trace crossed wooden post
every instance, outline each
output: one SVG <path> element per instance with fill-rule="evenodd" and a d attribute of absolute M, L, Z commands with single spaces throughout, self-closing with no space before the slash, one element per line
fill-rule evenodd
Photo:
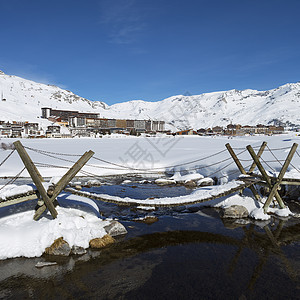
<path fill-rule="evenodd" d="M 38 220 L 44 211 L 48 208 L 53 218 L 57 218 L 57 212 L 55 208 L 53 203 L 56 198 L 66 186 L 75 176 L 91 157 L 93 156 L 94 152 L 92 151 L 85 152 L 83 156 L 77 161 L 59 181 L 55 186 L 53 191 L 51 191 L 51 194 L 46 191 L 43 185 L 44 180 L 36 167 L 30 158 L 20 141 L 15 141 L 14 145 L 20 156 L 37 189 L 40 194 L 44 204 L 39 207 L 36 211 L 34 216 L 34 220 Z"/>
<path fill-rule="evenodd" d="M 266 202 L 265 203 L 263 209 L 264 207 L 264 212 L 266 213 L 268 208 L 272 201 L 274 196 L 278 202 L 281 208 L 285 208 L 285 206 L 277 190 L 281 183 L 283 179 L 285 173 L 297 149 L 298 145 L 297 143 L 294 143 L 286 159 L 278 176 L 274 185 L 272 185 L 272 182 L 270 178 L 267 174 L 264 168 L 260 162 L 253 149 L 249 144 L 247 147 L 247 149 L 252 157 L 262 175 L 270 189 L 271 190 Z"/>
<path fill-rule="evenodd" d="M 226 145 L 225 145 L 232 157 L 238 168 L 243 175 L 246 175 L 250 173 L 255 169 L 256 165 L 255 161 L 254 160 L 248 172 L 246 172 L 232 148 L 228 142 Z M 260 201 L 261 199 L 260 195 L 258 194 L 254 186 L 252 185 L 249 187 L 252 192 L 254 196 L 257 201 Z M 260 158 L 265 148 L 267 143 L 265 142 L 263 142 L 257 154 L 257 157 Z"/>
<path fill-rule="evenodd" d="M 296 151 L 298 144 L 294 143 L 283 165 L 278 177 L 277 177 L 275 182 L 270 178 L 259 160 L 267 144 L 266 142 L 263 142 L 257 154 L 254 152 L 253 148 L 249 145 L 246 147 L 252 158 L 253 162 L 248 172 L 246 172 L 235 153 L 234 152 L 229 143 L 225 145 L 232 157 L 241 173 L 245 175 L 250 174 L 254 171 L 255 167 L 257 166 L 262 176 L 266 183 L 262 184 L 270 188 L 270 193 L 265 203 L 263 208 L 265 213 L 267 212 L 268 208 L 272 201 L 274 196 L 275 197 L 281 209 L 282 208 L 286 208 L 277 190 L 282 182 L 285 173 Z M 250 188 L 256 200 L 260 200 L 260 197 L 252 184 Z"/>

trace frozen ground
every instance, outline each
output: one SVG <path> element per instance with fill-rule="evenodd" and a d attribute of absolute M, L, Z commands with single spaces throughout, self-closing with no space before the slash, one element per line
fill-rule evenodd
<path fill-rule="evenodd" d="M 50 177 L 62 175 L 67 171 L 63 167 L 69 168 L 85 151 L 92 150 L 96 153 L 83 170 L 98 175 L 110 175 L 128 173 L 155 173 L 159 171 L 173 170 L 196 172 L 206 176 L 230 164 L 227 168 L 214 175 L 218 176 L 228 174 L 236 168 L 225 147 L 225 143 L 230 143 L 245 167 L 251 164 L 251 159 L 245 147 L 250 144 L 256 151 L 263 141 L 267 141 L 269 149 L 275 149 L 272 153 L 266 149 L 263 157 L 268 163 L 267 169 L 271 172 L 279 171 L 281 166 L 274 157 L 273 153 L 280 160 L 284 160 L 294 142 L 299 143 L 300 137 L 293 133 L 275 136 L 250 136 L 229 138 L 225 137 L 174 136 L 140 137 L 135 137 L 119 135 L 110 135 L 95 139 L 86 138 L 68 139 L 21 139 L 23 146 L 42 151 L 38 152 L 27 149 L 30 156 L 37 165 L 43 177 Z M 23 169 L 23 165 L 16 151 L 0 168 L 0 176 L 14 176 Z M 4 150 L 16 140 L 10 139 L 0 139 L 0 165 L 11 150 Z M 300 167 L 300 158 L 296 153 L 292 161 L 295 167 Z M 300 177 L 300 172 L 290 169 L 292 177 Z M 25 177 L 29 174 L 25 171 L 20 175 Z"/>
<path fill-rule="evenodd" d="M 222 185 L 237 176 L 238 172 L 233 174 L 236 169 L 224 145 L 229 142 L 235 150 L 245 167 L 251 164 L 250 156 L 244 149 L 249 144 L 257 150 L 263 141 L 267 141 L 268 145 L 272 152 L 266 149 L 263 158 L 267 163 L 266 168 L 268 172 L 273 173 L 279 172 L 281 168 L 280 162 L 286 158 L 290 148 L 294 142 L 298 143 L 300 138 L 294 133 L 277 136 L 261 136 L 228 138 L 224 137 L 200 137 L 196 136 L 188 137 L 140 137 L 106 136 L 101 139 L 51 139 L 33 140 L 25 139 L 21 141 L 44 177 L 62 176 L 78 157 L 73 155 L 80 155 L 89 150 L 93 150 L 96 153 L 80 175 L 98 176 L 131 173 L 139 173 L 152 174 L 167 171 L 177 179 L 184 175 L 191 174 L 186 178 L 216 177 Z M 57 237 L 62 236 L 72 245 L 87 247 L 87 240 L 97 235 L 104 235 L 106 222 L 98 218 L 97 209 L 90 200 L 89 205 L 95 209 L 88 212 L 58 207 L 58 219 L 42 218 L 37 222 L 32 220 L 34 210 L 23 212 L 15 210 L 14 214 L 0 218 L 0 259 L 22 256 L 29 257 L 40 256 L 45 248 L 51 244 Z M 24 168 L 16 150 L 5 162 L 4 160 L 12 150 L 9 149 L 14 140 L 3 138 L 0 142 L 0 177 L 15 176 Z M 257 203 L 250 197 L 241 197 L 236 195 L 219 202 L 215 200 L 211 205 L 223 207 L 235 204 L 240 204 L 247 207 L 252 217 L 258 219 L 265 219 L 270 216 L 262 214 L 261 204 Z M 300 158 L 297 151 L 292 161 L 292 165 L 286 176 L 300 178 Z M 289 210 L 279 210 L 273 208 L 272 212 L 285 216 L 290 214 Z M 76 196 L 69 196 L 68 201 L 88 201 Z M 7 187 L 0 190 L 0 196 L 10 192 Z M 198 197 L 196 189 L 189 197 Z M 21 176 L 29 176 L 24 170 Z"/>

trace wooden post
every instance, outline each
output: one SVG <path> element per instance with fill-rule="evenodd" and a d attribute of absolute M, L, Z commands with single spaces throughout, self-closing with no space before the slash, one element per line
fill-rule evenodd
<path fill-rule="evenodd" d="M 13 143 L 21 158 L 34 183 L 51 214 L 53 218 L 56 218 L 57 214 L 57 212 L 53 204 L 50 200 L 44 187 L 42 183 L 43 179 L 41 175 L 32 161 L 23 146 L 20 141 L 17 141 Z"/>
<path fill-rule="evenodd" d="M 267 144 L 268 143 L 264 141 L 261 146 L 257 154 L 258 159 L 260 158 Z M 253 162 L 248 172 L 248 173 L 252 173 L 254 170 L 256 166 L 256 164 L 254 160 Z"/>
<path fill-rule="evenodd" d="M 294 143 L 286 159 L 278 176 L 277 181 L 272 188 L 268 197 L 267 201 L 265 202 L 264 209 L 266 211 L 272 200 L 277 190 L 280 185 L 286 171 L 298 146 L 298 144 L 296 143 Z M 282 200 L 278 202 L 281 208 L 284 208 L 285 206 Z"/>
<path fill-rule="evenodd" d="M 272 183 L 270 178 L 267 174 L 264 168 L 260 162 L 253 149 L 249 144 L 247 147 L 247 149 L 255 162 L 262 175 L 271 190 L 273 188 Z M 274 193 L 272 197 L 275 196 L 276 199 L 280 205 L 284 207 L 283 201 L 278 193 L 277 189 L 277 187 L 275 191 L 274 189 Z M 266 205 L 267 201 L 264 206 L 264 211 L 266 214 L 267 210 L 267 209 L 270 204 Z M 271 200 L 273 199 L 271 198 L 270 198 Z"/>
<path fill-rule="evenodd" d="M 87 162 L 94 154 L 94 152 L 92 151 L 88 151 L 78 160 L 58 182 L 55 187 L 50 199 L 51 203 L 53 202 L 60 193 Z M 38 220 L 38 219 L 45 210 L 47 206 L 43 205 L 37 209 L 35 214 L 34 216 L 34 220 Z"/>
<path fill-rule="evenodd" d="M 247 175 L 247 173 L 240 162 L 234 151 L 228 142 L 226 145 L 225 145 L 232 157 L 241 173 L 245 175 Z M 254 186 L 253 185 L 249 186 L 249 187 L 254 196 L 257 201 L 260 201 L 261 199 Z"/>

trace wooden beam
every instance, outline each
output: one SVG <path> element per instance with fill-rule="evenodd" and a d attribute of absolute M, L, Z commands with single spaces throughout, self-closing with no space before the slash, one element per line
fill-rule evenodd
<path fill-rule="evenodd" d="M 53 204 L 50 200 L 44 187 L 42 183 L 43 179 L 41 175 L 32 161 L 23 146 L 20 141 L 17 141 L 13 143 L 21 158 L 34 183 L 51 214 L 53 218 L 56 218 L 57 214 L 57 212 Z"/>
<path fill-rule="evenodd" d="M 257 157 L 260 158 L 267 144 L 268 143 L 264 141 L 261 146 L 257 154 Z M 256 164 L 254 160 L 253 162 L 248 172 L 248 173 L 252 173 L 256 167 Z"/>
<path fill-rule="evenodd" d="M 270 204 L 278 188 L 281 183 L 285 173 L 289 165 L 298 146 L 298 144 L 296 143 L 294 143 L 285 161 L 279 174 L 277 178 L 277 181 L 272 188 L 269 195 L 267 200 L 264 205 L 264 210 L 266 211 Z M 281 208 L 285 208 L 285 206 L 282 200 L 278 202 Z"/>
<path fill-rule="evenodd" d="M 262 175 L 264 179 L 268 185 L 271 190 L 273 188 L 272 183 L 270 178 L 267 174 L 264 168 L 260 162 L 253 149 L 250 144 L 249 146 L 248 144 L 247 149 L 255 162 Z M 277 189 L 276 189 L 273 196 L 275 196 L 275 197 L 278 202 L 278 203 L 282 203 L 284 205 L 282 200 L 279 194 L 278 193 Z M 267 207 L 265 202 L 264 208 L 264 212 L 267 213 Z"/>
<path fill-rule="evenodd" d="M 228 142 L 225 146 L 226 146 L 226 147 L 233 159 L 241 173 L 245 175 L 247 174 L 239 160 L 234 151 Z"/>
<path fill-rule="evenodd" d="M 225 145 L 230 154 L 235 162 L 238 168 L 242 174 L 247 175 L 247 173 L 240 162 L 234 151 L 228 142 L 226 145 Z M 249 187 L 254 196 L 257 201 L 260 201 L 261 199 L 260 195 L 257 192 L 254 186 L 252 185 L 249 186 Z"/>
<path fill-rule="evenodd" d="M 94 154 L 94 152 L 92 151 L 87 151 L 68 171 L 59 181 L 55 186 L 53 193 L 50 198 L 51 204 L 61 192 L 75 176 L 81 169 L 86 163 Z M 45 204 L 43 204 L 37 209 L 35 214 L 34 216 L 34 220 L 38 220 L 41 215 L 45 210 L 46 208 Z"/>
<path fill-rule="evenodd" d="M 0 208 L 12 205 L 23 202 L 36 199 L 38 198 L 36 194 L 34 192 L 33 194 L 27 195 L 20 195 L 20 196 L 16 198 L 11 200 L 1 201 L 0 204 Z"/>

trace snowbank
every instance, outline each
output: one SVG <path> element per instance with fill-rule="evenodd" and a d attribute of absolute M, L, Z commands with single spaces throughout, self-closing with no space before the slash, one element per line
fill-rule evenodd
<path fill-rule="evenodd" d="M 110 222 L 101 220 L 94 214 L 71 208 L 57 207 L 58 215 L 56 219 L 42 217 L 38 222 L 33 220 L 34 210 L 15 214 L 0 219 L 0 259 L 19 257 L 38 257 L 42 255 L 46 247 L 49 247 L 57 238 L 62 237 L 71 246 L 79 246 L 85 248 L 89 248 L 89 241 L 94 238 L 103 237 L 106 233 L 104 227 L 110 224 Z"/>

